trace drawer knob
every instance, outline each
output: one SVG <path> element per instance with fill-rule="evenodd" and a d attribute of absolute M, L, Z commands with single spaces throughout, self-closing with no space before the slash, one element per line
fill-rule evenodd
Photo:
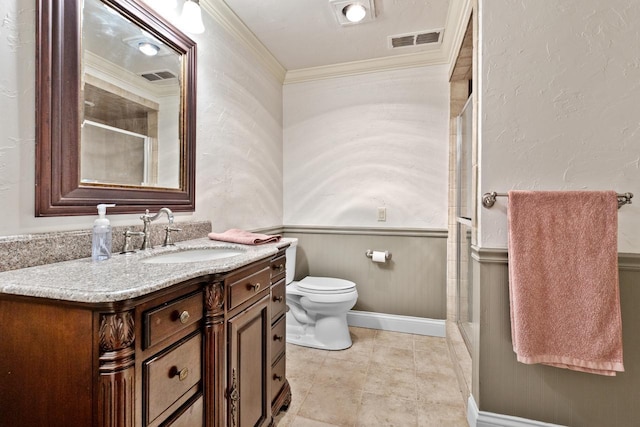
<path fill-rule="evenodd" d="M 255 292 L 258 292 L 259 288 L 260 290 L 261 284 L 259 283 L 255 283 L 257 284 L 249 284 L 247 285 L 247 289 L 252 290 Z"/>
<path fill-rule="evenodd" d="M 278 265 L 273 267 L 273 269 L 278 271 L 279 272 L 280 272 L 284 271 L 285 267 L 284 264 L 280 264 Z"/>
<path fill-rule="evenodd" d="M 283 377 L 282 376 L 277 374 L 273 374 L 273 379 L 278 381 L 282 381 Z"/>
<path fill-rule="evenodd" d="M 274 296 L 273 299 L 274 302 L 278 302 L 279 303 L 283 302 L 283 297 L 281 296 Z"/>
<path fill-rule="evenodd" d="M 189 373 L 189 369 L 186 367 L 181 370 L 180 370 L 175 366 L 173 366 L 170 370 L 170 378 L 178 377 L 179 381 L 183 381 L 187 378 Z"/>
<path fill-rule="evenodd" d="M 277 334 L 273 336 L 273 340 L 276 341 L 281 341 L 283 340 L 283 336 L 281 335 L 277 335 Z"/>
<path fill-rule="evenodd" d="M 187 323 L 188 319 L 189 321 L 190 316 L 189 312 L 185 310 L 180 313 L 179 318 L 180 322 L 183 324 Z"/>

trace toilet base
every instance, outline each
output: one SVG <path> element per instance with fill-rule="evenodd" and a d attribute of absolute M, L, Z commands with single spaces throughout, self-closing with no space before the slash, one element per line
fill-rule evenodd
<path fill-rule="evenodd" d="M 352 346 L 352 342 L 346 320 L 346 314 L 343 316 L 319 316 L 316 320 L 315 324 L 301 324 L 294 319 L 291 312 L 287 312 L 287 325 L 286 342 L 297 345 L 325 350 L 343 350 Z"/>

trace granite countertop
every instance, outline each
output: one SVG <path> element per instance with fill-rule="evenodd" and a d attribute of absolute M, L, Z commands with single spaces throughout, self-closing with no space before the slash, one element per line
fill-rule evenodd
<path fill-rule="evenodd" d="M 186 280 L 209 274 L 228 272 L 261 259 L 275 255 L 279 249 L 291 243 L 294 239 L 283 238 L 277 243 L 255 246 L 251 246 L 215 241 L 204 238 L 175 243 L 172 247 L 161 247 L 126 255 L 114 254 L 111 259 L 99 262 L 92 262 L 91 258 L 85 258 L 8 271 L 0 273 L 0 293 L 87 303 L 104 303 L 121 301 L 142 296 Z M 156 255 L 171 252 L 212 247 L 243 249 L 244 254 L 216 260 L 179 263 L 144 263 L 140 260 Z"/>

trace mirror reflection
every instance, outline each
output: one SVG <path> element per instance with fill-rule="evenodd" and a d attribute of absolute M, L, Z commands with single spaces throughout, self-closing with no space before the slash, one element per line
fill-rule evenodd
<path fill-rule="evenodd" d="M 181 142 L 180 128 L 182 55 L 177 52 L 100 0 L 84 0 L 82 16 L 82 65 L 80 95 L 81 132 L 79 148 L 80 182 L 82 186 L 110 185 L 180 189 Z"/>

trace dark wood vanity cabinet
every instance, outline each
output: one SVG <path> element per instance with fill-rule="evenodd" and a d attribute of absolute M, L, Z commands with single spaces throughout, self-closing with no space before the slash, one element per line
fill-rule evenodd
<path fill-rule="evenodd" d="M 250 266 L 226 278 L 225 285 L 229 299 L 229 306 L 227 311 L 228 355 L 227 388 L 228 402 L 227 406 L 229 426 L 266 426 L 272 424 L 273 419 L 281 409 L 287 408 L 291 399 L 291 391 L 285 376 L 285 345 L 286 333 L 284 289 L 284 273 L 285 259 L 283 249 L 274 259 L 267 263 Z"/>
<path fill-rule="evenodd" d="M 270 356 L 271 372 L 269 376 L 269 391 L 271 398 L 271 405 L 272 413 L 274 417 L 283 409 L 287 409 L 291 401 L 291 391 L 290 386 L 286 378 L 286 319 L 285 270 L 286 264 L 285 249 L 282 249 L 272 260 L 270 264 L 271 268 L 271 292 L 269 304 L 270 306 L 270 331 L 269 335 L 270 345 Z"/>
<path fill-rule="evenodd" d="M 228 298 L 227 323 L 228 344 L 227 399 L 228 426 L 259 426 L 268 425 L 271 420 L 271 412 L 268 406 L 268 395 L 267 384 L 270 367 L 268 363 L 269 348 L 268 335 L 270 326 L 269 317 L 270 271 L 268 262 L 251 265 L 229 276 L 224 280 Z"/>
<path fill-rule="evenodd" d="M 285 319 L 281 308 L 272 274 L 274 260 L 265 259 L 226 274 L 210 275 L 187 281 L 136 299 L 110 303 L 75 303 L 0 294 L 0 426 L 164 426 L 182 427 L 207 426 L 217 427 L 271 425 L 276 412 L 289 405 L 291 397 L 284 373 L 284 347 L 272 335 L 284 333 L 276 318 Z"/>

